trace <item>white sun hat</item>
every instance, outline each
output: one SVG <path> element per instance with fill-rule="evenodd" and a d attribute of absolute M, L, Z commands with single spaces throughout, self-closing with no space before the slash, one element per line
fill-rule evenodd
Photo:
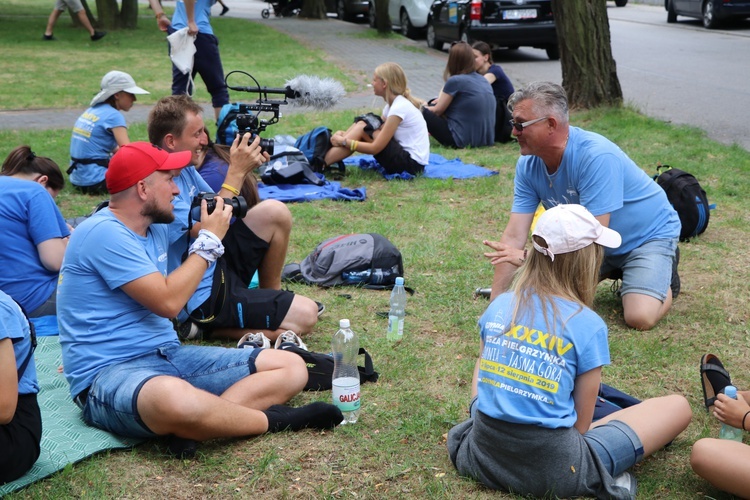
<path fill-rule="evenodd" d="M 90 104 L 92 107 L 105 101 L 110 97 L 118 92 L 123 91 L 133 94 L 149 94 L 149 92 L 136 85 L 134 79 L 128 74 L 124 72 L 113 70 L 104 75 L 101 82 L 101 91 L 95 95 Z"/>
<path fill-rule="evenodd" d="M 577 204 L 560 204 L 544 212 L 539 218 L 532 234 L 543 238 L 547 244 L 547 249 L 533 241 L 534 248 L 554 261 L 555 255 L 573 252 L 586 247 L 593 243 L 597 243 L 605 247 L 616 248 L 620 246 L 622 239 L 619 233 L 602 225 L 585 207 Z"/>

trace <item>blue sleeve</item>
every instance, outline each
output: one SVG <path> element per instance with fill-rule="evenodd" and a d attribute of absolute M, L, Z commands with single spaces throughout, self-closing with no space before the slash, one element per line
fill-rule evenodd
<path fill-rule="evenodd" d="M 28 323 L 24 317 L 18 305 L 6 294 L 0 291 L 0 340 L 6 339 L 10 339 L 14 342 L 25 337 L 25 330 L 28 330 Z"/>
<path fill-rule="evenodd" d="M 515 179 L 514 180 L 514 197 L 511 211 L 514 213 L 534 213 L 536 210 L 541 200 L 533 182 L 532 173 L 533 165 L 531 164 L 534 157 L 526 156 L 522 156 L 517 162 Z"/>
<path fill-rule="evenodd" d="M 64 220 L 58 208 L 50 194 L 43 188 L 29 198 L 28 212 L 29 234 L 34 245 L 38 245 L 43 242 L 51 239 L 67 237 L 70 233 Z"/>
<path fill-rule="evenodd" d="M 459 80 L 457 76 L 452 76 L 446 81 L 443 87 L 442 91 L 447 94 L 453 96 L 460 90 L 461 85 Z"/>

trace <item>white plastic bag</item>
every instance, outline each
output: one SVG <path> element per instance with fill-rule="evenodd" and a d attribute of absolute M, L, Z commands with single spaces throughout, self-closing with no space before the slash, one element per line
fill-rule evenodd
<path fill-rule="evenodd" d="M 186 27 L 176 31 L 167 37 L 170 47 L 170 57 L 175 67 L 184 74 L 189 74 L 187 93 L 192 96 L 193 83 L 192 76 L 192 72 L 194 61 L 194 55 L 196 51 L 195 44 L 196 36 L 188 34 L 188 28 Z"/>

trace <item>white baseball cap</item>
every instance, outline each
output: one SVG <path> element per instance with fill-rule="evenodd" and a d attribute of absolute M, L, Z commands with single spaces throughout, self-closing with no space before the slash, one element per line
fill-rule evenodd
<path fill-rule="evenodd" d="M 123 91 L 133 94 L 149 94 L 149 92 L 136 85 L 134 79 L 128 74 L 123 71 L 111 71 L 104 75 L 101 82 L 101 91 L 95 95 L 90 104 L 92 107 L 107 100 L 110 97 L 118 92 Z"/>
<path fill-rule="evenodd" d="M 616 248 L 620 246 L 622 239 L 619 233 L 602 225 L 584 206 L 576 204 L 560 204 L 546 211 L 540 216 L 532 235 L 542 237 L 549 247 L 545 248 L 533 242 L 534 248 L 554 261 L 555 255 L 573 252 L 586 247 L 593 243 L 597 243 L 607 248 Z"/>

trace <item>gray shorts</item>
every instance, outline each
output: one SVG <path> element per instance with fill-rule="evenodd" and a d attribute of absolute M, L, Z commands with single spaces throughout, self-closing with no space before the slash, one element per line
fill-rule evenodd
<path fill-rule="evenodd" d="M 73 13 L 77 13 L 84 9 L 84 8 L 80 0 L 56 0 L 55 9 L 63 12 L 66 8 L 70 9 Z"/>

